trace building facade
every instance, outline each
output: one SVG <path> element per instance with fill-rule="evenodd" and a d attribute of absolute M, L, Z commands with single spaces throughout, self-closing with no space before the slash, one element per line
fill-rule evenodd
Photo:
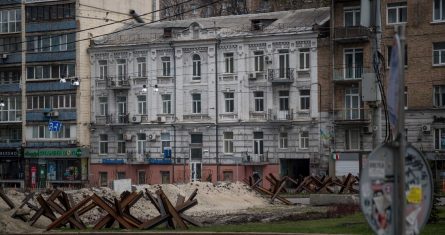
<path fill-rule="evenodd" d="M 321 159 L 327 157 L 320 154 L 320 114 L 318 110 L 317 55 L 318 30 L 314 30 L 314 23 L 321 25 L 329 21 L 329 8 L 316 9 L 237 16 L 230 16 L 156 23 L 128 30 L 96 41 L 90 49 L 92 86 L 91 168 L 90 183 L 94 185 L 109 186 L 113 179 L 130 178 L 136 184 L 200 181 L 239 181 L 255 172 L 261 177 L 270 173 L 288 175 L 295 177 L 327 172 L 327 164 L 323 165 Z"/>
<path fill-rule="evenodd" d="M 115 30 L 126 22 L 104 25 L 109 21 L 116 21 L 131 18 L 128 13 L 130 9 L 137 9 L 146 13 L 150 12 L 152 6 L 144 1 L 132 1 L 128 4 L 117 1 L 113 4 L 108 5 L 112 1 L 98 1 L 74 0 L 60 1 L 31 0 L 27 1 L 0 1 L 3 23 L 1 55 L 3 59 L 0 64 L 1 83 L 0 96 L 3 104 L 0 110 L 2 114 L 0 129 L 3 150 L 0 159 L 0 183 L 10 186 L 45 187 L 50 185 L 69 186 L 83 185 L 88 179 L 89 150 L 90 104 L 89 61 L 86 51 L 91 39 L 101 34 Z"/>

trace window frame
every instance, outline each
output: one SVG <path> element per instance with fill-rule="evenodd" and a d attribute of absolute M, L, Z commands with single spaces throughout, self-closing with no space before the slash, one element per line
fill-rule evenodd
<path fill-rule="evenodd" d="M 234 138 L 234 133 L 232 132 L 224 132 L 223 135 L 223 142 L 224 148 L 223 146 L 224 152 L 224 154 L 233 154 L 234 152 L 234 144 L 233 146 Z"/>
<path fill-rule="evenodd" d="M 433 43 L 433 66 L 445 66 L 445 41 L 443 42 L 437 42 Z M 436 48 L 436 44 L 440 49 L 434 49 Z M 437 57 L 438 59 L 438 63 L 436 63 L 436 59 Z M 436 56 L 436 53 L 438 54 L 436 58 Z M 440 48 L 441 47 L 443 48 Z"/>
<path fill-rule="evenodd" d="M 344 146 L 345 150 L 352 151 L 362 150 L 361 149 L 361 136 L 360 129 L 354 128 L 350 128 L 352 129 L 345 129 L 345 139 Z M 353 146 L 354 144 L 358 146 Z"/>
<path fill-rule="evenodd" d="M 233 74 L 235 70 L 234 69 L 234 53 L 232 52 L 227 52 L 223 54 L 224 58 L 224 62 L 225 68 L 224 73 L 227 74 Z"/>
<path fill-rule="evenodd" d="M 264 132 L 253 132 L 253 154 L 257 155 L 261 155 L 264 154 Z M 261 134 L 261 138 L 260 138 L 257 136 Z"/>
<path fill-rule="evenodd" d="M 227 113 L 234 113 L 235 111 L 235 96 L 234 92 L 225 92 L 223 93 L 224 97 L 224 112 Z"/>
<path fill-rule="evenodd" d="M 253 92 L 254 100 L 254 111 L 257 112 L 265 112 L 264 101 L 264 92 L 262 91 L 255 91 Z"/>
<path fill-rule="evenodd" d="M 171 75 L 171 57 L 167 56 L 163 56 L 162 58 L 161 56 L 162 70 L 162 76 L 166 77 L 170 77 Z"/>
<path fill-rule="evenodd" d="M 147 76 L 147 62 L 146 57 L 138 57 L 137 59 L 136 57 L 137 69 L 137 74 L 139 78 L 146 78 Z"/>
<path fill-rule="evenodd" d="M 145 95 L 138 95 L 137 98 L 137 113 L 140 115 L 147 115 L 147 96 Z"/>
<path fill-rule="evenodd" d="M 265 54 L 263 50 L 253 51 L 254 55 L 254 71 L 258 73 L 259 72 L 264 72 Z"/>
<path fill-rule="evenodd" d="M 100 60 L 98 61 L 99 71 L 99 75 L 98 79 L 101 80 L 103 80 L 107 79 L 108 75 L 108 61 L 106 60 Z"/>
<path fill-rule="evenodd" d="M 300 110 L 303 111 L 309 111 L 310 109 L 310 89 L 303 89 L 301 90 L 300 91 Z M 307 90 L 308 94 L 302 94 L 306 92 Z"/>
<path fill-rule="evenodd" d="M 102 116 L 107 116 L 108 114 L 108 105 L 109 107 L 108 100 L 108 96 L 100 96 L 99 98 L 98 96 L 99 108 L 99 115 Z M 105 102 L 103 102 L 104 100 L 105 98 Z"/>
<path fill-rule="evenodd" d="M 108 146 L 109 142 L 107 141 L 109 141 L 108 136 L 107 134 L 100 134 L 99 137 L 99 155 L 101 155 L 108 154 L 109 150 L 108 152 Z"/>
<path fill-rule="evenodd" d="M 346 27 L 351 27 L 360 26 L 360 22 L 361 12 L 360 6 L 356 6 L 352 7 L 345 7 L 343 10 L 343 26 Z M 346 22 L 346 14 L 348 13 L 352 13 L 353 19 L 352 18 L 353 22 L 352 25 L 347 25 Z M 359 14 L 357 20 L 357 13 Z M 357 21 L 358 19 L 358 23 Z"/>
<path fill-rule="evenodd" d="M 309 131 L 301 131 L 299 134 L 299 149 L 309 149 Z"/>
<path fill-rule="evenodd" d="M 437 85 L 433 86 L 433 106 L 436 108 L 445 108 L 445 85 Z"/>
<path fill-rule="evenodd" d="M 201 79 L 201 65 L 202 63 L 201 56 L 197 54 L 193 54 L 192 59 L 192 80 L 195 81 L 200 81 Z"/>
<path fill-rule="evenodd" d="M 444 22 L 445 20 L 445 0 L 433 0 L 433 8 L 432 12 L 433 22 Z M 436 7 L 437 7 L 439 15 L 437 18 L 436 13 Z M 439 3 L 439 6 L 436 6 L 436 1 L 440 2 Z"/>
<path fill-rule="evenodd" d="M 172 99 L 171 94 L 163 94 L 161 95 L 162 105 L 162 113 L 165 114 L 172 114 L 172 110 L 171 103 Z"/>
<path fill-rule="evenodd" d="M 309 71 L 310 69 L 310 48 L 303 48 L 299 49 L 299 71 Z"/>
<path fill-rule="evenodd" d="M 126 142 L 124 136 L 124 134 L 118 134 L 116 140 L 117 138 L 117 147 L 116 154 L 126 154 Z"/>
<path fill-rule="evenodd" d="M 407 23 L 408 17 L 407 1 L 401 1 L 401 2 L 389 3 L 387 3 L 386 8 L 387 8 L 386 13 L 386 21 L 387 25 L 390 25 L 403 24 Z M 396 14 L 396 21 L 394 22 L 390 22 L 389 20 L 390 10 L 395 10 Z M 406 21 L 401 21 L 401 11 L 405 11 L 406 19 Z"/>
<path fill-rule="evenodd" d="M 202 105 L 201 107 L 202 101 L 202 97 L 201 93 L 194 93 L 190 96 L 192 96 L 192 113 L 194 114 L 198 114 L 202 113 Z M 200 99 L 195 99 L 198 98 Z"/>
<path fill-rule="evenodd" d="M 279 135 L 279 149 L 287 149 L 289 147 L 288 142 L 289 144 L 288 137 L 288 132 L 280 132 Z"/>

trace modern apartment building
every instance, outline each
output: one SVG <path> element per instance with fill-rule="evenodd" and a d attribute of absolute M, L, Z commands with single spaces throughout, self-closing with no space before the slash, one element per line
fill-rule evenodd
<path fill-rule="evenodd" d="M 296 177 L 327 172 L 327 155 L 320 154 L 322 147 L 320 141 L 319 85 L 317 73 L 319 26 L 328 27 L 329 17 L 329 8 L 302 10 L 160 22 L 126 30 L 94 41 L 89 51 L 91 57 L 92 107 L 90 183 L 94 185 L 109 186 L 113 179 L 129 178 L 136 184 L 155 183 L 187 182 L 196 180 L 209 181 L 237 181 L 256 173 L 261 177 L 271 173 Z"/>
<path fill-rule="evenodd" d="M 2 154 L 0 158 L 0 183 L 14 186 L 45 187 L 49 185 L 71 186 L 80 185 L 88 181 L 90 118 L 90 75 L 89 57 L 86 50 L 94 37 L 112 31 L 130 21 L 114 22 L 130 18 L 129 11 L 134 8 L 142 14 L 151 12 L 151 5 L 145 1 L 104 1 L 70 0 L 62 1 L 40 0 L 26 0 L 24 1 L 0 1 L 2 17 L 1 50 L 2 59 L 0 63 L 0 98 L 2 102 L 0 128 Z"/>

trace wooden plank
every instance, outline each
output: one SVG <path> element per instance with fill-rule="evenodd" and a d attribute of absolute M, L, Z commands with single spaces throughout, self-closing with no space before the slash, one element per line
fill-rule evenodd
<path fill-rule="evenodd" d="M 179 227 L 180 229 L 184 229 L 184 230 L 188 228 L 186 224 L 185 224 L 183 220 L 180 216 L 177 210 L 173 206 L 169 200 L 166 196 L 162 190 L 160 196 L 160 197 L 163 203 L 164 207 L 166 207 L 166 212 L 172 216 L 175 227 L 175 228 Z"/>
<path fill-rule="evenodd" d="M 146 188 L 145 191 L 145 192 L 150 201 L 155 207 L 158 211 L 160 214 L 160 207 L 157 200 L 155 198 Z"/>
<path fill-rule="evenodd" d="M 185 197 L 182 195 L 178 194 L 177 197 L 176 206 L 174 207 L 178 207 L 183 204 L 184 204 L 185 200 Z"/>

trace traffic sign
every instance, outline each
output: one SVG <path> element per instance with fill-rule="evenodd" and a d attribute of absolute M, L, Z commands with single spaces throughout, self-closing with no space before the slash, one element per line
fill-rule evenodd
<path fill-rule="evenodd" d="M 390 234 L 394 234 L 394 225 L 391 211 L 395 210 L 393 201 L 398 199 L 394 197 L 395 181 L 393 165 L 394 161 L 394 157 L 398 157 L 398 147 L 394 147 L 389 144 L 384 144 L 373 151 L 368 158 L 363 164 L 363 168 L 360 180 L 360 199 L 362 211 L 370 226 L 376 234 L 383 235 Z M 406 197 L 405 206 L 405 216 L 406 234 L 418 234 L 427 221 L 431 210 L 433 189 L 432 185 L 432 175 L 429 167 L 422 153 L 409 144 L 406 149 L 405 166 L 405 193 Z"/>
<path fill-rule="evenodd" d="M 59 121 L 50 121 L 48 127 L 49 131 L 57 132 L 60 131 L 61 127 L 62 127 L 62 123 Z"/>

